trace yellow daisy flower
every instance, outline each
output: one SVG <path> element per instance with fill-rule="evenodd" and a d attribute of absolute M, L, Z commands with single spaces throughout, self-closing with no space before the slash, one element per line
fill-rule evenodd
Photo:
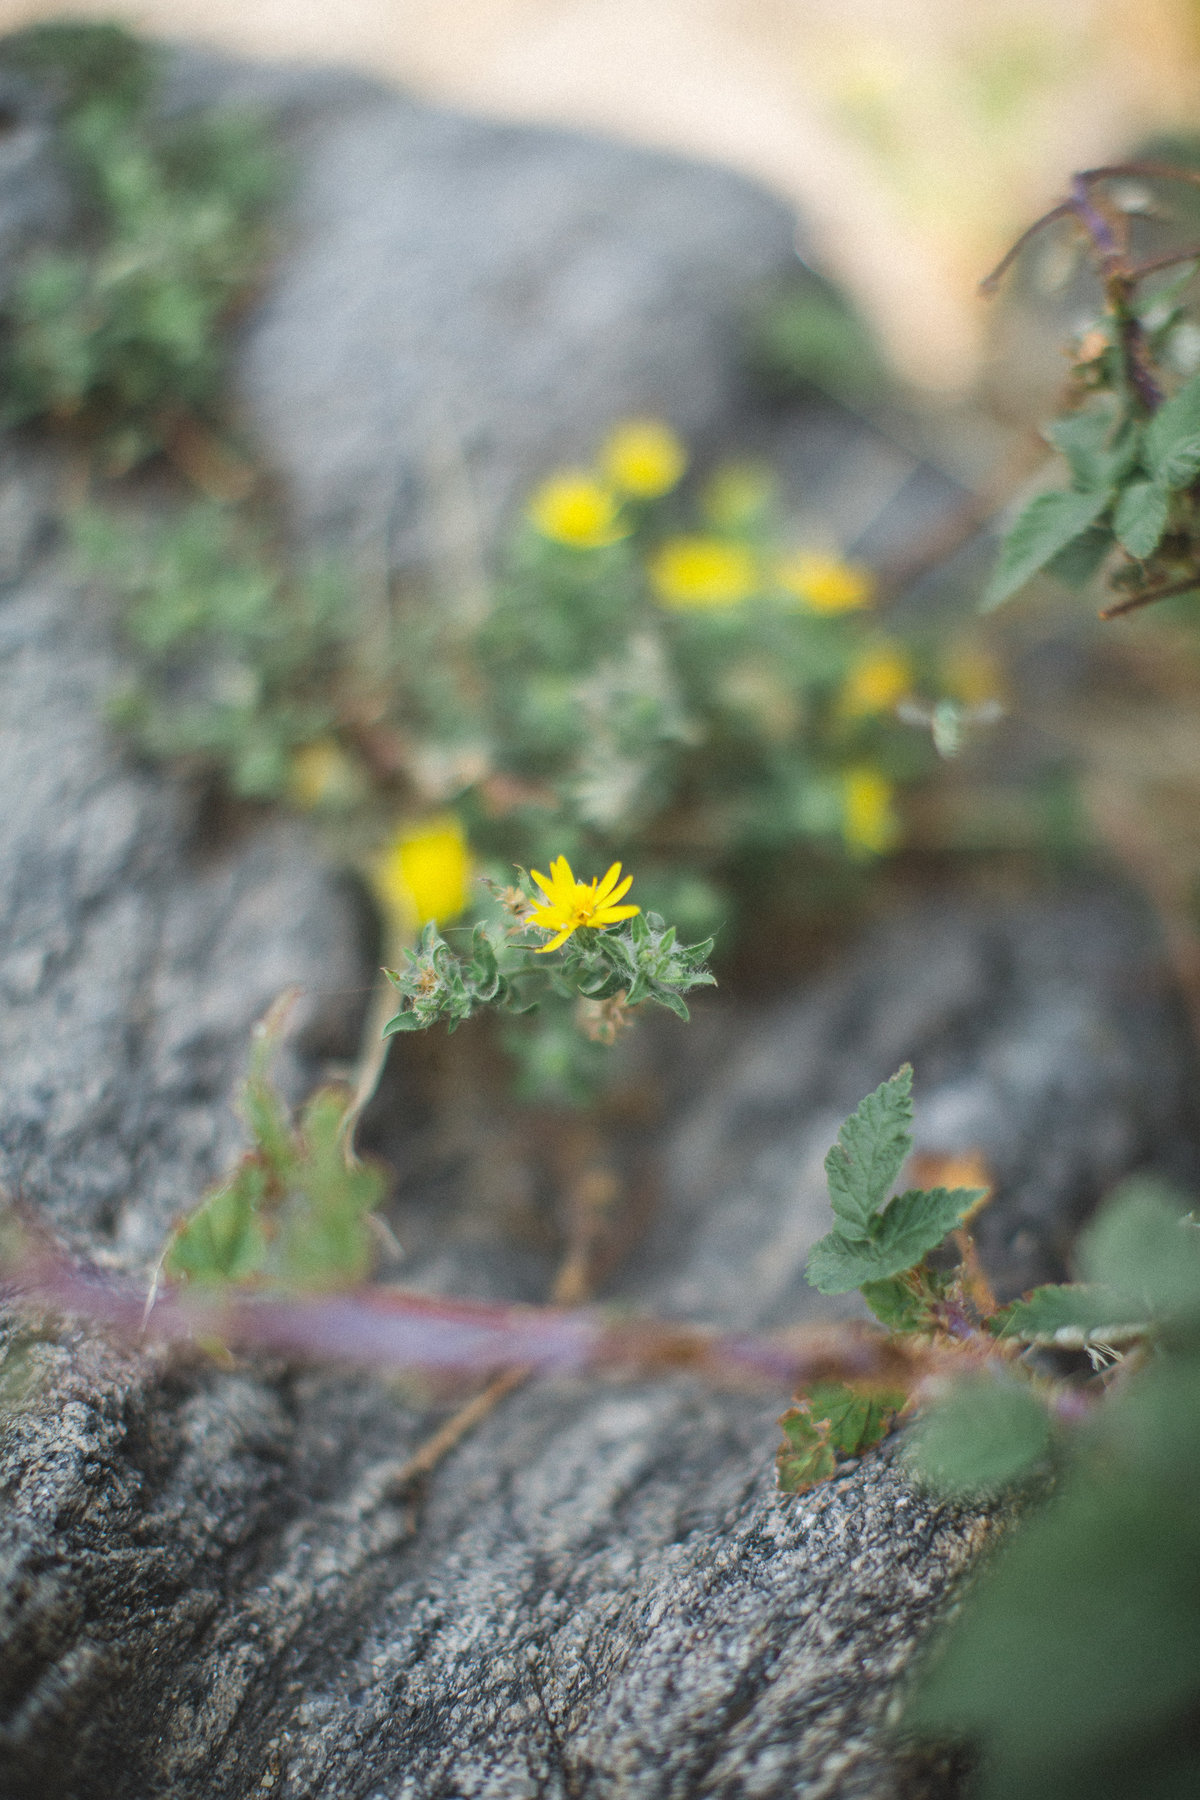
<path fill-rule="evenodd" d="M 611 485 L 623 493 L 640 500 L 656 499 L 671 491 L 679 482 L 687 466 L 687 452 L 679 437 L 664 423 L 654 419 L 633 419 L 616 426 L 601 449 L 601 466 Z"/>
<path fill-rule="evenodd" d="M 747 547 L 711 536 L 676 537 L 663 543 L 650 562 L 650 576 L 660 602 L 677 610 L 709 610 L 735 605 L 751 597 L 758 589 L 758 571 L 755 557 Z"/>
<path fill-rule="evenodd" d="M 628 535 L 629 526 L 620 516 L 618 499 L 613 491 L 584 470 L 567 469 L 549 478 L 534 493 L 529 503 L 528 515 L 539 532 L 548 539 L 575 549 L 592 549 L 606 547 Z"/>
<path fill-rule="evenodd" d="M 839 711 L 844 718 L 855 720 L 889 712 L 912 690 L 913 670 L 907 654 L 892 643 L 880 641 L 865 648 L 851 669 L 839 700 Z"/>
<path fill-rule="evenodd" d="M 862 566 L 846 562 L 836 557 L 807 552 L 799 552 L 785 558 L 776 568 L 776 577 L 782 587 L 808 610 L 830 616 L 870 605 L 874 594 L 874 580 L 871 572 Z"/>
<path fill-rule="evenodd" d="M 451 813 L 427 819 L 398 833 L 370 870 L 372 888 L 390 922 L 403 933 L 411 933 L 430 921 L 440 924 L 457 916 L 467 905 L 472 866 L 469 848 L 459 820 Z"/>
<path fill-rule="evenodd" d="M 551 865 L 548 879 L 535 870 L 530 873 L 546 898 L 531 905 L 529 921 L 540 929 L 556 933 L 550 942 L 540 947 L 538 953 L 546 953 L 558 949 L 575 930 L 581 927 L 597 928 L 638 914 L 640 906 L 616 904 L 632 885 L 631 875 L 620 881 L 621 863 L 614 863 L 602 879 L 586 883 L 577 880 L 564 856 L 559 856 Z"/>
<path fill-rule="evenodd" d="M 894 785 L 876 769 L 865 765 L 847 771 L 843 779 L 843 809 L 842 832 L 847 848 L 856 855 L 880 855 L 894 847 L 900 837 L 900 826 L 893 810 Z"/>

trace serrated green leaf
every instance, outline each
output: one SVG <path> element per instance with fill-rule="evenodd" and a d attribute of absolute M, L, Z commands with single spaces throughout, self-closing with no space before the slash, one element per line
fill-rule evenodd
<path fill-rule="evenodd" d="M 872 1219 L 884 1202 L 912 1147 L 912 1068 L 906 1063 L 896 1074 L 863 1100 L 839 1130 L 838 1140 L 825 1159 L 831 1204 L 842 1237 L 854 1241 L 869 1239 Z"/>
<path fill-rule="evenodd" d="M 956 1381 L 944 1397 L 922 1414 L 914 1425 L 904 1459 L 919 1482 L 950 1498 L 975 1499 L 997 1494 L 1029 1474 L 1049 1451 L 1052 1435 L 1049 1415 L 1029 1384 L 1005 1375 L 975 1375 Z"/>
<path fill-rule="evenodd" d="M 1109 489 L 1132 464 L 1138 449 L 1136 436 L 1125 436 L 1119 446 L 1110 445 L 1110 440 L 1116 416 L 1115 407 L 1094 407 L 1058 418 L 1045 428 L 1044 436 L 1065 457 L 1071 472 L 1073 484 L 1079 490 Z"/>
<path fill-rule="evenodd" d="M 1152 477 L 1168 488 L 1176 489 L 1190 484 L 1200 470 L 1200 374 L 1190 380 L 1171 398 L 1161 405 L 1146 427 L 1144 442 L 1145 463 Z"/>
<path fill-rule="evenodd" d="M 909 1190 L 893 1199 L 883 1213 L 872 1222 L 871 1234 L 866 1240 L 850 1240 L 837 1229 L 814 1245 L 806 1266 L 806 1279 L 821 1292 L 833 1295 L 851 1291 L 868 1282 L 882 1281 L 916 1266 L 928 1252 L 942 1243 L 982 1199 L 984 1190 Z"/>
<path fill-rule="evenodd" d="M 1111 528 L 1105 524 L 1094 526 L 1070 543 L 1046 564 L 1043 573 L 1072 588 L 1084 587 L 1095 576 L 1105 559 L 1115 547 L 1117 540 Z"/>
<path fill-rule="evenodd" d="M 1135 1317 L 1137 1309 L 1110 1288 L 1077 1284 L 1041 1286 L 992 1317 L 988 1326 L 996 1335 L 1025 1343 L 1081 1349 L 1092 1343 L 1119 1343 L 1145 1333 L 1148 1321 Z"/>
<path fill-rule="evenodd" d="M 1121 494 L 1114 513 L 1113 526 L 1116 536 L 1125 550 L 1138 560 L 1143 560 L 1152 554 L 1160 541 L 1167 524 L 1170 497 L 1165 488 L 1155 481 L 1138 481 L 1127 486 Z"/>
<path fill-rule="evenodd" d="M 1112 500 L 1111 488 L 1082 491 L 1062 490 L 1039 494 L 1025 507 L 1002 542 L 997 567 L 984 595 L 983 610 L 989 610 L 1003 603 L 1077 539 L 1095 525 Z"/>
<path fill-rule="evenodd" d="M 777 1479 L 780 1492 L 802 1494 L 821 1482 L 829 1479 L 836 1472 L 836 1455 L 826 1436 L 820 1432 L 807 1415 L 793 1409 L 778 1421 L 785 1432 L 785 1443 L 781 1445 L 776 1458 Z"/>
<path fill-rule="evenodd" d="M 811 1418 L 826 1429 L 829 1441 L 839 1457 L 855 1456 L 877 1443 L 886 1433 L 896 1413 L 905 1403 L 907 1396 L 903 1391 L 861 1392 L 838 1380 L 812 1383 L 800 1397 L 800 1404 L 806 1407 Z"/>
<path fill-rule="evenodd" d="M 929 1316 L 929 1299 L 916 1292 L 909 1283 L 896 1276 L 881 1280 L 867 1281 L 858 1284 L 862 1297 L 877 1319 L 891 1331 L 899 1333 L 918 1331 L 926 1326 Z"/>

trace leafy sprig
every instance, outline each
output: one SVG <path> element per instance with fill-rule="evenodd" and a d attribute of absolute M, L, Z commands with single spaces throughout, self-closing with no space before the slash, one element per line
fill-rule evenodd
<path fill-rule="evenodd" d="M 1130 223 L 1115 183 L 1132 176 L 1157 181 L 1196 182 L 1197 172 L 1154 164 L 1129 164 L 1085 172 L 1074 179 L 1071 195 L 1031 227 L 984 285 L 993 288 L 1025 243 L 1045 226 L 1070 216 L 1090 246 L 1105 294 L 1105 315 L 1079 342 L 1067 408 L 1044 432 L 1065 463 L 1069 485 L 1038 494 L 1026 504 L 1005 535 L 984 608 L 1000 605 L 1042 571 L 1077 587 L 1104 570 L 1116 597 L 1100 615 L 1109 619 L 1200 585 L 1200 373 L 1179 379 L 1185 337 L 1195 329 L 1175 290 L 1145 292 L 1144 284 L 1165 270 L 1185 264 L 1184 283 L 1195 273 L 1200 245 L 1137 262 L 1130 254 Z"/>
<path fill-rule="evenodd" d="M 577 930 L 551 961 L 543 955 L 543 942 L 520 925 L 515 932 L 478 923 L 473 929 L 469 949 L 461 954 L 452 949 L 433 922 L 425 926 L 402 971 L 385 971 L 401 999 L 398 1012 L 384 1026 L 385 1035 L 418 1031 L 443 1021 L 450 1031 L 485 1007 L 516 1015 L 531 1011 L 547 998 L 614 1004 L 618 1021 L 642 1004 L 658 1004 L 685 1021 L 689 1015 L 683 995 L 696 987 L 715 984 L 706 964 L 714 946 L 711 938 L 693 946 L 678 944 L 675 931 L 657 913 L 637 914 L 618 928 Z"/>

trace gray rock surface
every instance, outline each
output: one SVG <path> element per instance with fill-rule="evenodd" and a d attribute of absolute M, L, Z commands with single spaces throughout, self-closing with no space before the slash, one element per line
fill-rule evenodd
<path fill-rule="evenodd" d="M 592 455 L 604 430 L 623 416 L 651 412 L 668 418 L 691 439 L 710 444 L 746 404 L 736 353 L 742 314 L 753 286 L 795 264 L 795 220 L 787 207 L 731 172 L 573 133 L 469 119 L 346 77 L 236 72 L 190 54 L 175 69 L 177 103 L 207 95 L 275 112 L 289 156 L 292 198 L 283 229 L 288 249 L 248 323 L 237 361 L 236 388 L 266 462 L 281 472 L 302 525 L 353 540 L 397 568 L 421 565 L 455 579 L 465 561 L 489 547 L 497 518 L 548 466 Z"/>
<path fill-rule="evenodd" d="M 683 1382 L 546 1381 L 511 1394 L 421 1488 L 396 1486 L 406 1458 L 446 1413 L 447 1398 L 358 1376 L 131 1351 L 77 1327 L 25 1328 L 7 1317 L 0 1377 L 0 1791 L 16 1800 L 238 1800 L 677 1799 L 693 1796 L 885 1800 L 936 1792 L 889 1745 L 885 1721 L 899 1684 L 990 1524 L 914 1494 L 886 1449 L 800 1502 L 772 1493 L 773 1419 L 787 1396 L 719 1396 Z M 787 253 L 779 209 L 731 178 L 577 140 L 451 120 L 344 78 L 233 76 L 197 59 L 178 78 L 250 92 L 294 134 L 302 241 L 282 267 L 242 350 L 248 406 L 311 527 L 384 528 L 388 558 L 404 561 L 428 457 L 466 461 L 481 518 L 536 464 L 584 446 L 611 416 L 655 405 L 686 427 L 715 428 L 734 397 L 723 346 L 738 282 Z M 207 836 L 187 794 L 121 761 L 98 720 L 115 665 L 107 628 L 48 546 L 56 471 L 10 451 L 0 472 L 0 894 L 0 1165 L 5 1183 L 98 1258 L 140 1268 L 236 1143 L 233 1096 L 252 1021 L 289 981 L 308 987 L 311 1008 L 284 1075 L 295 1090 L 350 1044 L 370 967 L 357 905 L 290 828 Z M 717 1001 L 688 1033 L 645 1037 L 645 1054 L 669 1069 L 672 1105 L 642 1147 L 662 1165 L 662 1197 L 638 1252 L 613 1274 L 607 1293 L 664 1311 L 755 1327 L 817 1314 L 798 1272 L 826 1224 L 817 1165 L 842 1114 L 907 1054 L 916 1060 L 927 1147 L 982 1146 L 1001 1179 L 991 1251 L 1006 1281 L 1037 1273 L 1108 1182 L 1154 1154 L 1186 1172 L 1195 1144 L 1195 1065 L 1152 931 L 1132 901 L 1101 889 L 1034 904 L 937 903 L 888 926 L 810 993 L 760 1008 Z M 417 1284 L 528 1297 L 549 1272 L 433 1170 L 403 1187 L 396 1217 Z M 374 1125 L 399 1167 L 417 1168 L 402 1085 Z M 454 383 L 439 359 L 460 339 L 466 349 Z M 450 397 L 432 424 L 421 409 L 434 389 Z"/>

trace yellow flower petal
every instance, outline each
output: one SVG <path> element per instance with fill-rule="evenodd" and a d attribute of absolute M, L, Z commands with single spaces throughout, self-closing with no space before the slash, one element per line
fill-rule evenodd
<path fill-rule="evenodd" d="M 851 669 L 840 697 L 838 710 L 845 719 L 859 719 L 889 712 L 912 690 L 913 670 L 907 653 L 897 646 L 882 640 L 865 648 Z"/>
<path fill-rule="evenodd" d="M 470 853 L 460 822 L 453 814 L 435 816 L 398 833 L 370 870 L 372 889 L 395 928 L 410 933 L 428 922 L 442 923 L 457 916 L 466 907 L 472 867 Z"/>
<path fill-rule="evenodd" d="M 751 597 L 759 587 L 757 561 L 749 547 L 712 537 L 697 536 L 672 538 L 663 543 L 650 563 L 651 580 L 660 602 L 677 610 L 707 610 L 735 605 Z"/>
<path fill-rule="evenodd" d="M 859 856 L 881 855 L 895 846 L 900 836 L 900 827 L 892 808 L 894 785 L 877 770 L 867 765 L 847 771 L 843 783 L 843 837 L 848 849 Z"/>
<path fill-rule="evenodd" d="M 776 568 L 776 577 L 780 585 L 810 611 L 825 614 L 835 614 L 858 609 L 870 604 L 874 593 L 874 577 L 865 567 L 815 553 L 799 552 L 784 559 Z"/>
<path fill-rule="evenodd" d="M 637 905 L 619 906 L 614 904 L 632 885 L 632 876 L 615 886 L 621 871 L 620 862 L 612 864 L 602 881 L 582 882 L 575 877 L 565 857 L 561 856 L 552 863 L 549 883 L 535 871 L 530 872 L 546 896 L 544 901 L 534 903 L 530 910 L 530 921 L 536 928 L 556 933 L 551 942 L 539 947 L 538 954 L 559 948 L 580 927 L 594 928 L 632 916 L 641 911 Z"/>
<path fill-rule="evenodd" d="M 564 470 L 543 483 L 532 496 L 528 509 L 530 519 L 544 537 L 574 549 L 593 549 L 608 546 L 628 535 L 629 525 L 621 518 L 617 496 L 584 470 Z"/>
<path fill-rule="evenodd" d="M 652 419 L 631 419 L 615 428 L 601 450 L 601 467 L 613 487 L 634 498 L 645 500 L 659 498 L 673 489 L 679 482 L 687 466 L 687 453 L 681 441 L 665 423 Z"/>

